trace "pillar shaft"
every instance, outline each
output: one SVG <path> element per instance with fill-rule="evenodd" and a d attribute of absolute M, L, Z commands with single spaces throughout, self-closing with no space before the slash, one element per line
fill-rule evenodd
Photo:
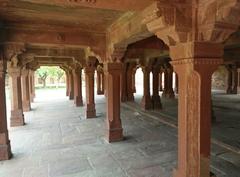
<path fill-rule="evenodd" d="M 97 80 L 96 78 L 97 82 L 97 94 L 99 95 L 103 95 L 104 93 L 104 76 L 102 72 L 98 71 L 97 72 Z"/>
<path fill-rule="evenodd" d="M 70 70 L 68 76 L 69 74 L 69 99 L 72 100 L 74 99 L 74 81 L 73 74 Z"/>
<path fill-rule="evenodd" d="M 5 89 L 5 72 L 6 68 L 5 61 L 2 59 L 0 62 L 0 94 L 1 92 L 0 97 L 0 160 L 7 160 L 11 158 L 11 148 L 10 143 L 7 126 L 6 106 Z"/>
<path fill-rule="evenodd" d="M 178 76 L 176 72 L 175 75 L 175 93 L 178 94 Z"/>
<path fill-rule="evenodd" d="M 238 68 L 238 80 L 237 93 L 240 94 L 240 68 Z"/>
<path fill-rule="evenodd" d="M 227 92 L 226 90 L 227 94 L 231 94 L 232 92 L 232 84 L 233 80 L 232 75 L 232 70 L 231 66 L 228 66 L 227 68 L 228 72 L 227 83 Z"/>
<path fill-rule="evenodd" d="M 149 109 L 153 108 L 152 107 L 150 92 L 150 68 L 146 66 L 144 66 L 143 68 L 142 66 L 143 76 L 143 97 L 141 103 L 142 108 L 146 110 Z"/>
<path fill-rule="evenodd" d="M 171 67 L 172 66 L 170 66 L 166 68 L 164 74 L 164 87 L 163 96 L 167 98 L 173 98 L 175 97 L 173 89 L 173 71 Z"/>
<path fill-rule="evenodd" d="M 220 45 L 204 43 L 187 43 L 185 44 L 179 44 L 176 46 L 170 48 L 171 56 L 173 60 L 172 64 L 179 77 L 179 92 L 178 115 L 178 166 L 177 171 L 175 171 L 174 177 L 210 177 L 210 149 L 211 141 L 210 143 L 211 131 L 211 76 L 214 71 L 222 61 L 220 57 L 223 55 L 223 49 Z M 200 56 L 198 58 L 194 56 Z M 193 51 L 191 52 L 186 51 Z"/>
<path fill-rule="evenodd" d="M 234 65 L 232 71 L 233 78 L 232 91 L 233 94 L 237 94 L 238 82 L 238 76 L 237 67 L 238 66 Z"/>
<path fill-rule="evenodd" d="M 110 143 L 111 142 L 119 141 L 123 139 L 123 132 L 120 115 L 120 77 L 122 70 L 122 64 L 120 63 L 107 63 L 104 65 L 106 76 L 107 74 L 108 81 L 106 86 L 107 92 L 107 139 Z"/>
<path fill-rule="evenodd" d="M 21 76 L 22 96 L 22 101 L 23 111 L 26 112 L 30 111 L 31 109 L 30 93 L 29 87 L 30 89 L 29 82 L 29 70 L 25 69 L 23 70 L 22 71 Z"/>
<path fill-rule="evenodd" d="M 33 83 L 33 76 L 34 78 L 33 74 L 34 76 L 34 71 L 31 71 L 30 69 L 29 76 L 29 86 L 30 98 L 30 102 L 33 102 L 34 100 L 34 96 L 33 91 L 34 93 L 33 88 L 34 90 L 33 86 L 34 88 Z"/>
<path fill-rule="evenodd" d="M 163 91 L 162 78 L 162 72 L 160 70 L 159 77 L 159 91 Z"/>
<path fill-rule="evenodd" d="M 123 102 L 127 101 L 127 68 L 126 64 L 123 64 L 121 74 L 121 101 Z"/>
<path fill-rule="evenodd" d="M 69 91 L 70 93 L 69 86 L 69 73 L 65 71 L 66 79 L 66 96 L 69 96 Z"/>
<path fill-rule="evenodd" d="M 77 107 L 82 106 L 83 106 L 82 93 L 82 71 L 79 67 L 78 69 L 74 69 L 73 71 L 74 81 L 74 102 Z"/>
<path fill-rule="evenodd" d="M 127 101 L 134 101 L 134 97 L 133 84 L 133 70 L 134 70 L 133 66 L 129 64 L 127 70 L 127 81 L 126 79 L 127 85 Z"/>
<path fill-rule="evenodd" d="M 11 113 L 10 122 L 11 126 L 19 126 L 24 125 L 24 119 L 22 103 L 22 98 L 21 81 L 21 69 L 19 68 L 10 68 L 8 69 L 11 80 Z"/>
<path fill-rule="evenodd" d="M 162 108 L 161 101 L 159 93 L 159 74 L 160 70 L 158 67 L 154 68 L 153 69 L 153 83 L 152 81 L 153 87 L 152 86 L 153 91 L 152 93 L 153 93 L 152 97 L 153 107 L 155 109 L 160 109 Z"/>
<path fill-rule="evenodd" d="M 135 93 L 136 93 L 136 85 L 135 81 L 136 73 L 136 69 L 134 68 L 132 75 L 132 92 Z"/>
<path fill-rule="evenodd" d="M 96 116 L 95 104 L 94 95 L 94 78 L 95 68 L 93 67 L 86 67 L 85 70 L 85 75 L 86 91 L 86 118 L 95 118 Z"/>

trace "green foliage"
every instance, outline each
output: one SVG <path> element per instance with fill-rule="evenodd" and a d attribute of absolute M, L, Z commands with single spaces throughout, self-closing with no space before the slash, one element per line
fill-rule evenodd
<path fill-rule="evenodd" d="M 64 72 L 61 68 L 57 67 L 56 67 L 43 66 L 39 68 L 36 72 L 39 77 L 42 80 L 44 89 L 46 86 L 46 80 L 48 76 L 52 77 L 57 79 L 58 83 L 64 74 Z"/>

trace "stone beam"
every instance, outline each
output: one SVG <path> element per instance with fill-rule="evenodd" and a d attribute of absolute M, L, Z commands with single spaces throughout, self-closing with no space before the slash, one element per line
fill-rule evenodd
<path fill-rule="evenodd" d="M 52 1 L 46 0 L 20 0 L 24 2 L 29 2 L 37 4 L 53 5 L 57 6 L 70 7 L 76 6 L 83 7 L 95 8 L 104 9 L 116 10 L 121 11 L 139 11 L 143 9 L 148 5 L 154 1 L 155 0 L 140 0 L 142 1 L 136 0 L 130 0 L 132 1 L 126 0 L 117 1 L 115 0 L 56 0 Z"/>
<path fill-rule="evenodd" d="M 87 32 L 63 32 L 49 31 L 35 30 L 13 29 L 8 29 L 8 32 L 6 41 L 11 42 L 19 42 L 29 44 L 39 44 L 43 45 L 62 46 L 72 46 L 80 48 L 80 47 L 85 48 L 90 48 L 90 49 L 93 53 L 97 55 L 103 60 L 105 59 L 106 51 L 106 39 L 105 34 L 98 34 Z"/>

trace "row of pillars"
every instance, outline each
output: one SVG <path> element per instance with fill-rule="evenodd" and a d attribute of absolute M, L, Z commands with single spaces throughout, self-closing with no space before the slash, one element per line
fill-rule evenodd
<path fill-rule="evenodd" d="M 175 98 L 175 93 L 178 93 L 178 78 L 176 73 L 175 76 L 175 92 L 174 94 L 173 85 L 173 70 L 171 66 L 170 65 L 164 69 L 160 69 L 160 66 L 142 66 L 143 76 L 143 97 L 141 102 L 141 106 L 144 110 L 153 109 L 161 109 L 162 107 L 159 91 L 163 91 L 163 92 L 162 96 L 166 98 Z M 121 76 L 121 100 L 122 102 L 129 101 L 134 101 L 134 93 L 136 92 L 135 79 L 136 69 L 136 65 L 132 64 L 125 64 L 125 66 Z M 152 95 L 151 97 L 150 90 L 150 75 L 151 71 L 153 76 L 152 89 Z M 164 88 L 163 85 L 162 76 L 164 73 Z"/>
<path fill-rule="evenodd" d="M 32 103 L 35 96 L 35 86 L 34 75 L 34 71 L 28 69 L 14 68 L 9 68 L 8 71 L 10 78 L 11 98 L 11 108 L 10 125 L 11 127 L 20 126 L 25 124 L 23 112 L 27 112 L 31 110 L 31 101 Z"/>
<path fill-rule="evenodd" d="M 74 100 L 74 104 L 78 107 L 84 106 L 83 102 L 82 91 L 82 70 L 81 68 L 77 68 L 75 69 L 66 71 L 66 95 L 70 97 L 69 98 L 70 100 Z M 87 67 L 84 69 L 85 75 L 86 95 L 86 118 L 95 118 L 96 116 L 95 102 L 94 95 L 94 77 L 96 68 L 94 67 Z M 97 71 L 97 94 L 99 95 L 103 95 L 104 93 L 104 73 L 99 71 Z"/>
<path fill-rule="evenodd" d="M 240 93 L 240 68 L 237 68 L 237 65 L 229 65 L 227 66 L 228 74 L 227 91 L 226 90 L 227 94 L 236 94 Z"/>
<path fill-rule="evenodd" d="M 35 96 L 34 71 L 31 70 L 18 68 L 9 68 L 8 73 L 10 77 L 11 95 L 11 108 L 10 125 L 11 127 L 20 126 L 25 124 L 23 111 L 31 111 L 31 103 Z M 5 160 L 10 159 L 12 155 L 10 142 L 8 134 L 7 123 L 6 107 L 5 88 L 5 84 L 6 68 L 3 66 L 6 66 L 5 61 L 1 59 L 1 66 L 0 77 L 0 114 L 0 160 Z"/>

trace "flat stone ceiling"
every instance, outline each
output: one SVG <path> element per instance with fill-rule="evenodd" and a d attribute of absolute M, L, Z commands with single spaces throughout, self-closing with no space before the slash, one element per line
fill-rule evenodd
<path fill-rule="evenodd" d="M 53 25 L 57 25 L 63 27 L 69 27 L 78 28 L 86 30 L 104 32 L 107 28 L 110 25 L 117 19 L 126 12 L 113 10 L 92 8 L 76 6 L 68 6 L 66 7 L 58 5 L 44 4 L 39 4 L 28 2 L 18 1 L 12 0 L 4 3 L 0 3 L 0 18 L 4 21 L 10 23 L 29 24 L 33 25 L 36 24 Z"/>

